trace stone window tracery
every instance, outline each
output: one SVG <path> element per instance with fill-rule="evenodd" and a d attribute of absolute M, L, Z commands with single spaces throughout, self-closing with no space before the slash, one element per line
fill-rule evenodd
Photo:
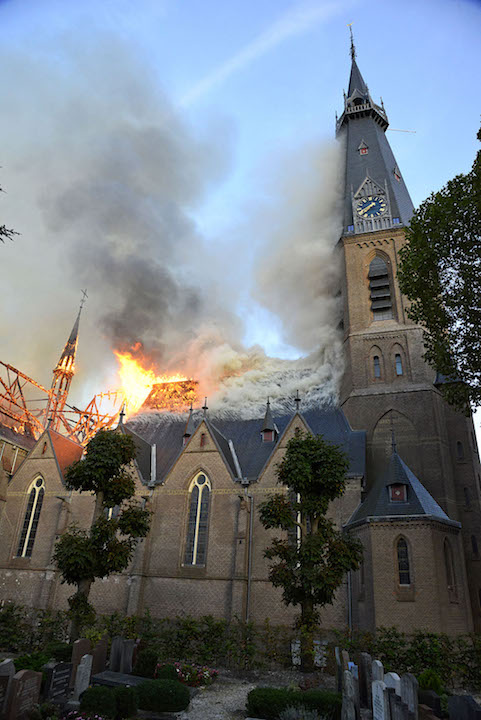
<path fill-rule="evenodd" d="M 45 492 L 45 483 L 42 477 L 38 476 L 34 480 L 30 486 L 28 493 L 28 498 L 27 507 L 17 550 L 17 557 L 31 557 L 33 549 Z"/>
<path fill-rule="evenodd" d="M 399 585 L 411 585 L 410 572 L 410 568 L 408 548 L 407 542 L 404 538 L 400 538 L 397 543 L 397 553 L 398 565 Z"/>
<path fill-rule="evenodd" d="M 184 561 L 184 565 L 201 566 L 205 565 L 206 557 L 207 536 L 211 486 L 210 482 L 204 473 L 199 473 L 193 480 L 189 489 L 190 494 L 188 522 Z"/>

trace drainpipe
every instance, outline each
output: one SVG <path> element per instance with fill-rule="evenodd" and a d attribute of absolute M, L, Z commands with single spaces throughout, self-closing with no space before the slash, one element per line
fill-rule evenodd
<path fill-rule="evenodd" d="M 156 444 L 151 445 L 151 470 L 150 483 L 149 483 L 151 487 L 155 486 L 156 482 Z"/>
<path fill-rule="evenodd" d="M 19 449 L 20 448 L 16 447 L 15 454 L 11 469 L 11 475 L 13 476 L 16 463 L 18 455 Z"/>
<path fill-rule="evenodd" d="M 348 624 L 350 635 L 352 632 L 352 586 L 351 571 L 348 571 L 347 576 L 347 582 L 348 604 Z"/>
<path fill-rule="evenodd" d="M 252 564 L 252 554 L 253 532 L 254 504 L 254 498 L 252 494 L 248 493 L 246 488 L 246 497 L 250 499 L 249 507 L 250 511 L 249 528 L 248 558 L 247 583 L 247 594 L 246 603 L 245 622 L 249 622 L 250 604 L 251 586 Z"/>

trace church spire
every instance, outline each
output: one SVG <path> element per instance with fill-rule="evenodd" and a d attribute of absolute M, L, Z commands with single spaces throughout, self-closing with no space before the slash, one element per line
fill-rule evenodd
<path fill-rule="evenodd" d="M 60 421 L 59 414 L 63 409 L 66 403 L 72 379 L 75 372 L 75 361 L 78 342 L 79 325 L 81 313 L 87 297 L 87 291 L 82 289 L 82 298 L 77 316 L 70 334 L 59 359 L 56 366 L 53 371 L 53 377 L 45 416 L 46 420 L 50 420 L 50 427 L 54 430 L 58 430 L 60 426 Z"/>
<path fill-rule="evenodd" d="M 343 138 L 346 156 L 345 165 L 344 226 L 343 235 L 362 233 L 388 229 L 400 225 L 408 225 L 413 211 L 413 205 L 386 136 L 389 123 L 383 104 L 376 104 L 371 97 L 368 87 L 359 69 L 356 59 L 357 55 L 351 28 L 351 68 L 348 92 L 344 97 L 344 109 L 336 124 L 336 135 Z"/>

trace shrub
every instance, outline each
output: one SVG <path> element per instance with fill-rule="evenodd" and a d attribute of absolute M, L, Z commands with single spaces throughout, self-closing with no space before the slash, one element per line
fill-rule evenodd
<path fill-rule="evenodd" d="M 114 695 L 116 707 L 116 716 L 117 720 L 122 720 L 125 718 L 135 717 L 137 713 L 137 695 L 134 687 L 120 686 L 114 689 Z"/>
<path fill-rule="evenodd" d="M 313 710 L 306 709 L 305 707 L 294 706 L 290 706 L 281 712 L 279 716 L 279 720 L 323 720 L 324 715 L 321 717 L 317 711 Z"/>
<path fill-rule="evenodd" d="M 177 712 L 185 709 L 189 705 L 190 697 L 188 689 L 183 685 L 176 681 L 165 679 L 159 679 L 155 680 L 147 680 L 141 684 L 136 689 L 139 709 L 157 712 Z"/>
<path fill-rule="evenodd" d="M 0 651 L 11 652 L 17 652 L 29 647 L 25 643 L 25 638 L 28 637 L 29 632 L 25 614 L 23 607 L 14 603 L 9 603 L 4 604 L 0 611 Z"/>
<path fill-rule="evenodd" d="M 418 678 L 419 687 L 424 690 L 432 690 L 440 696 L 444 693 L 444 689 L 442 681 L 440 677 L 434 670 L 428 669 L 421 673 Z"/>
<path fill-rule="evenodd" d="M 157 667 L 158 653 L 157 651 L 151 648 L 146 648 L 139 651 L 133 671 L 133 675 L 153 679 Z"/>
<path fill-rule="evenodd" d="M 174 664 L 160 664 L 156 666 L 154 674 L 156 678 L 161 679 L 165 679 L 177 681 L 180 681 L 176 667 Z"/>
<path fill-rule="evenodd" d="M 83 713 L 99 714 L 107 718 L 115 718 L 116 712 L 116 702 L 114 693 L 112 689 L 108 687 L 99 685 L 88 688 L 82 695 L 80 702 L 80 711 Z"/>
<path fill-rule="evenodd" d="M 39 652 L 35 652 L 23 655 L 15 659 L 14 663 L 16 672 L 26 669 L 35 671 L 36 672 L 41 672 L 43 666 L 47 663 L 50 658 L 47 654 Z"/>
<path fill-rule="evenodd" d="M 57 641 L 53 641 L 46 645 L 45 649 L 45 653 L 49 658 L 53 658 L 59 662 L 70 662 L 72 654 L 72 645 L 62 642 Z"/>
<path fill-rule="evenodd" d="M 271 720 L 276 720 L 284 710 L 290 707 L 303 707 L 309 710 L 315 710 L 322 716 L 329 718 L 340 718 L 342 699 L 341 695 L 334 692 L 318 690 L 309 690 L 305 692 L 297 691 L 284 688 L 280 689 L 272 688 L 257 688 L 248 693 L 247 704 L 247 710 L 249 716 Z"/>

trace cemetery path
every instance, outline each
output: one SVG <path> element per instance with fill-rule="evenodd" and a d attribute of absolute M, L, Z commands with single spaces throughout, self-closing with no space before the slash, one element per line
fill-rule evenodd
<path fill-rule="evenodd" d="M 245 673 L 245 677 L 236 677 L 227 671 L 221 671 L 217 680 L 209 688 L 200 690 L 192 699 L 188 710 L 178 716 L 178 720 L 241 720 L 246 717 L 246 703 L 248 693 L 256 687 L 263 686 L 281 687 L 292 686 L 297 686 L 302 678 L 302 674 L 293 670 L 286 670 L 282 671 L 256 671 Z M 327 689 L 333 689 L 335 679 L 325 675 L 323 685 Z"/>

